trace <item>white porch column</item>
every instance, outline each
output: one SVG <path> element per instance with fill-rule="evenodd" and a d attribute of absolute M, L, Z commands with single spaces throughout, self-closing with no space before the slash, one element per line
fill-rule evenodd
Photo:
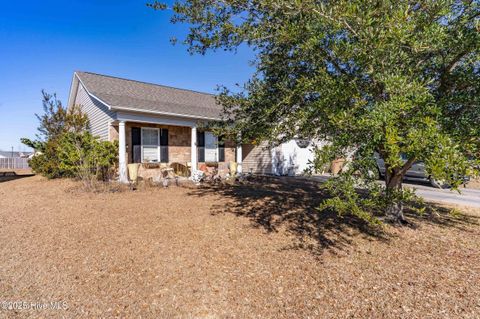
<path fill-rule="evenodd" d="M 241 174 L 243 170 L 242 169 L 242 146 L 241 141 L 237 143 L 236 150 L 236 155 L 237 169 L 237 173 L 240 174 Z"/>
<path fill-rule="evenodd" d="M 120 121 L 119 124 L 119 181 L 122 183 L 128 183 L 127 173 L 126 160 L 126 142 L 125 125 L 125 121 Z"/>
<path fill-rule="evenodd" d="M 197 128 L 198 127 L 194 126 L 191 129 L 191 172 L 193 175 L 193 172 L 197 170 L 198 165 L 197 152 Z"/>

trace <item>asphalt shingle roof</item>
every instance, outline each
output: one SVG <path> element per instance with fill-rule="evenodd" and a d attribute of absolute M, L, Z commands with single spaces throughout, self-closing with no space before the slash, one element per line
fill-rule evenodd
<path fill-rule="evenodd" d="M 219 118 L 222 107 L 215 102 L 215 95 L 143 82 L 86 72 L 77 72 L 76 73 L 88 91 L 112 107 L 118 107 L 131 108 L 140 111 L 150 111 L 177 114 L 187 116 L 206 118 Z"/>

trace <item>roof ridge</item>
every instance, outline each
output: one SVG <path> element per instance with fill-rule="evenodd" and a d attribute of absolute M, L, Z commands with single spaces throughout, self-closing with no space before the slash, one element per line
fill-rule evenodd
<path fill-rule="evenodd" d="M 187 89 L 181 88 L 165 85 L 149 82 L 130 79 L 120 77 L 116 76 L 102 74 L 93 72 L 85 71 L 75 71 L 75 73 L 83 73 L 100 76 L 110 78 L 116 79 L 133 82 L 150 85 L 177 90 L 182 91 L 186 91 L 194 93 L 207 95 L 216 97 L 216 95 L 211 93 L 203 92 L 191 89 Z"/>

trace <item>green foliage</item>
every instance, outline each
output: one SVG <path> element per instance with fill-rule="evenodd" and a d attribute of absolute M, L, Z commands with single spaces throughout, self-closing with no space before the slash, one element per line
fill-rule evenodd
<path fill-rule="evenodd" d="M 35 114 L 40 123 L 38 128 L 39 134 L 37 134 L 37 141 L 30 143 L 32 147 L 43 141 L 54 140 L 65 132 L 79 132 L 88 129 L 88 118 L 85 114 L 81 112 L 80 106 L 75 105 L 68 109 L 63 106 L 61 101 L 57 99 L 56 94 L 49 94 L 42 90 L 43 100 L 42 101 L 44 112 L 42 115 Z M 23 139 L 28 143 L 29 139 Z"/>
<path fill-rule="evenodd" d="M 58 140 L 58 151 L 59 169 L 64 176 L 77 177 L 89 183 L 93 180 L 99 180 L 108 181 L 113 175 L 116 162 L 117 164 L 118 144 L 105 141 L 100 141 L 88 132 L 85 131 L 80 133 L 72 132 L 65 132 Z"/>
<path fill-rule="evenodd" d="M 42 152 L 37 154 L 30 159 L 29 164 L 33 171 L 44 176 L 48 178 L 57 178 L 66 176 L 66 173 L 61 170 L 59 166 L 58 151 L 58 146 L 56 140 L 50 140 L 52 141 L 42 142 Z"/>
<path fill-rule="evenodd" d="M 324 187 L 331 193 L 333 197 L 324 201 L 318 209 L 320 210 L 333 209 L 341 216 L 348 215 L 353 215 L 368 222 L 373 225 L 379 224 L 380 223 L 375 213 L 380 206 L 378 202 L 379 198 L 372 195 L 377 194 L 378 188 L 373 192 L 368 193 L 363 196 L 358 193 L 356 182 L 351 175 L 344 175 L 334 180 L 328 180 Z"/>
<path fill-rule="evenodd" d="M 39 152 L 45 152 L 47 147 L 47 143 L 56 140 L 65 132 L 79 132 L 89 129 L 88 117 L 83 113 L 78 105 L 74 105 L 68 109 L 63 106 L 61 101 L 56 98 L 56 94 L 50 94 L 42 90 L 42 101 L 44 113 L 41 115 L 35 114 L 40 123 L 37 129 L 39 133 L 36 136 L 37 140 L 32 140 L 28 138 L 21 138 L 21 142 Z"/>
<path fill-rule="evenodd" d="M 42 94 L 43 98 L 42 102 L 43 106 L 44 114 L 42 115 L 35 114 L 40 123 L 38 128 L 39 134 L 37 134 L 37 139 L 45 141 L 56 138 L 66 130 L 66 128 L 69 124 L 68 114 L 68 110 L 64 108 L 60 100 L 57 99 L 56 94 L 50 94 L 42 90 Z"/>
<path fill-rule="evenodd" d="M 402 177 L 415 161 L 423 161 L 432 177 L 448 181 L 454 187 L 460 185 L 463 175 L 474 173 L 479 162 L 480 142 L 480 1 L 440 0 L 416 1 L 399 0 L 365 1 L 361 0 L 317 1 L 222 0 L 200 1 L 187 0 L 174 2 L 172 22 L 190 23 L 190 31 L 184 41 L 190 52 L 204 54 L 209 50 L 234 50 L 244 43 L 254 49 L 256 72 L 237 94 L 223 87 L 218 100 L 224 107 L 224 120 L 215 126 L 226 135 L 236 136 L 239 131 L 245 141 L 266 140 L 274 145 L 293 138 L 307 138 L 327 141 L 330 146 L 318 151 L 314 169 L 321 169 L 325 160 L 348 155 L 357 170 L 346 170 L 349 175 L 368 170 L 375 151 L 385 159 L 387 171 L 385 191 L 370 188 L 371 193 L 394 205 L 401 204 L 402 197 L 389 195 L 401 191 Z M 355 210 L 353 204 L 361 200 L 345 185 L 346 201 L 332 199 L 328 206 L 338 206 L 340 211 Z M 166 9 L 165 5 L 155 2 L 151 5 L 156 9 Z M 364 201 L 360 210 L 371 209 L 371 203 Z M 401 160 L 401 155 L 407 156 L 407 160 Z"/>
<path fill-rule="evenodd" d="M 36 115 L 40 122 L 38 139 L 34 141 L 25 138 L 21 141 L 39 152 L 29 162 L 34 172 L 41 174 L 49 178 L 71 177 L 80 179 L 88 184 L 96 180 L 107 180 L 112 177 L 117 160 L 118 148 L 117 143 L 100 141 L 88 132 L 88 117 L 81 110 L 79 106 L 73 106 L 67 110 L 55 96 L 42 92 L 45 115 Z"/>
<path fill-rule="evenodd" d="M 319 210 L 333 209 L 341 216 L 347 215 L 352 215 L 366 221 L 372 225 L 377 225 L 381 224 L 380 217 L 387 217 L 386 212 L 393 201 L 403 203 L 417 200 L 413 192 L 408 190 L 389 190 L 377 183 L 372 178 L 360 179 L 356 176 L 349 174 L 343 174 L 335 178 L 328 180 L 323 187 L 328 190 L 332 197 L 326 200 L 320 205 Z M 418 210 L 421 212 L 422 208 Z"/>
<path fill-rule="evenodd" d="M 82 132 L 65 132 L 59 135 L 56 139 L 50 140 L 45 143 L 44 152 L 33 157 L 29 163 L 33 171 L 49 178 L 59 178 L 64 177 L 77 178 L 90 184 L 94 180 L 100 180 L 107 181 L 113 176 L 118 154 L 118 143 L 114 143 L 105 141 L 100 141 L 94 137 L 87 131 Z"/>
<path fill-rule="evenodd" d="M 44 143 L 40 141 L 36 140 L 32 140 L 28 138 L 21 138 L 20 140 L 22 144 L 23 144 L 35 150 L 39 151 L 43 151 L 44 149 Z"/>

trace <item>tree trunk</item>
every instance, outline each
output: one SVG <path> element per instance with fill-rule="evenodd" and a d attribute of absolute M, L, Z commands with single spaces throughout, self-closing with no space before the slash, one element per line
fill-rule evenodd
<path fill-rule="evenodd" d="M 399 196 L 402 191 L 402 184 L 403 178 L 408 170 L 409 170 L 415 161 L 415 157 L 411 157 L 405 162 L 402 167 L 391 168 L 386 162 L 385 165 L 385 169 L 386 199 L 387 203 L 386 208 L 386 219 L 398 223 L 405 223 L 406 221 L 404 217 L 403 210 L 404 206 L 402 196 Z M 387 158 L 386 154 L 380 153 L 383 158 Z"/>
<path fill-rule="evenodd" d="M 385 174 L 386 192 L 386 198 L 387 202 L 386 215 L 387 220 L 397 223 L 402 223 L 406 221 L 403 214 L 403 204 L 402 200 L 396 197 L 395 194 L 402 190 L 402 185 L 403 175 L 401 171 L 395 171 L 391 172 L 387 169 Z"/>

